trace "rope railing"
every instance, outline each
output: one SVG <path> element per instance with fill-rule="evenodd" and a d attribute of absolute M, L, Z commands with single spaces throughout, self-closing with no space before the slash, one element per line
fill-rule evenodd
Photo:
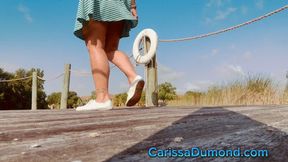
<path fill-rule="evenodd" d="M 285 10 L 288 9 L 288 5 L 286 5 L 276 10 L 271 12 L 264 15 L 251 20 L 238 25 L 227 28 L 213 32 L 196 36 L 188 37 L 184 38 L 172 39 L 163 39 L 158 41 L 161 42 L 178 42 L 189 41 L 203 38 L 211 36 L 216 35 L 230 31 L 234 30 L 239 28 L 256 22 L 262 20 L 271 16 L 275 14 Z"/>
<path fill-rule="evenodd" d="M 6 80 L 0 80 L 0 83 L 9 83 L 13 82 L 22 81 L 30 79 L 32 80 L 28 80 L 32 82 L 31 89 L 32 93 L 31 100 L 32 98 L 31 106 L 31 110 L 37 110 L 37 90 L 38 92 L 37 88 L 38 90 L 37 84 L 37 80 L 42 81 L 52 81 L 58 79 L 63 76 L 64 76 L 64 73 L 61 74 L 57 76 L 50 79 L 45 79 L 41 77 L 38 76 L 36 70 L 35 72 L 34 70 L 33 75 L 26 77 L 14 79 Z"/>
<path fill-rule="evenodd" d="M 0 83 L 6 83 L 18 81 L 26 80 L 32 78 L 32 76 L 27 76 L 29 77 L 25 77 L 16 79 L 4 80 L 0 80 Z"/>
<path fill-rule="evenodd" d="M 19 78 L 15 79 L 5 80 L 0 80 L 0 83 L 6 83 L 20 81 L 26 80 L 32 78 L 32 76 L 28 76 L 28 77 Z M 51 81 L 56 80 L 63 76 L 65 74 L 63 73 L 55 77 L 49 79 L 45 79 L 41 77 L 37 76 L 37 78 L 41 81 Z"/>
<path fill-rule="evenodd" d="M 64 73 L 60 74 L 58 76 L 48 79 L 43 78 L 38 76 L 37 77 L 40 81 L 44 81 L 48 82 L 56 80 L 65 75 L 64 74 Z"/>
<path fill-rule="evenodd" d="M 91 72 L 87 72 L 78 70 L 70 70 L 70 72 L 76 74 L 77 77 L 86 77 L 91 76 Z"/>

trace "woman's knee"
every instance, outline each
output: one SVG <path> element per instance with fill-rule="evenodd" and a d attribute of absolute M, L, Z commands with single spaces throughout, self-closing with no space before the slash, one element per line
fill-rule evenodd
<path fill-rule="evenodd" d="M 86 39 L 86 46 L 89 52 L 92 52 L 96 50 L 96 51 L 100 50 L 104 50 L 105 44 L 105 42 L 104 42 L 99 39 L 98 39 L 92 38 L 94 39 Z"/>
<path fill-rule="evenodd" d="M 106 40 L 105 36 L 98 33 L 90 32 L 85 39 L 86 46 L 89 52 L 95 50 L 105 50 L 105 38 Z"/>

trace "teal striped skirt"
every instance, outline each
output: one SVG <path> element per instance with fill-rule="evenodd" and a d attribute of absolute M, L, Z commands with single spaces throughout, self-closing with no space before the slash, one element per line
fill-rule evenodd
<path fill-rule="evenodd" d="M 130 9 L 131 4 L 131 0 L 79 0 L 78 10 L 77 13 L 74 31 L 74 35 L 79 38 L 83 40 L 84 40 L 83 34 L 82 33 L 82 29 L 84 25 L 88 23 L 90 19 L 92 19 L 98 21 L 112 22 L 125 20 L 125 23 L 121 37 L 128 37 L 129 35 L 130 29 L 136 27 L 138 23 L 138 22 L 135 17 L 133 17 L 131 12 Z"/>

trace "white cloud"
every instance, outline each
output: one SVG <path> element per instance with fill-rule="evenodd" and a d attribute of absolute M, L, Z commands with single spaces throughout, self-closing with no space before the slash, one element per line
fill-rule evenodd
<path fill-rule="evenodd" d="M 215 1 L 211 1 L 206 5 L 207 7 L 208 12 L 206 13 L 210 13 L 210 15 L 205 17 L 205 23 L 207 24 L 211 24 L 211 23 L 227 19 L 230 16 L 238 10 L 236 7 L 232 7 L 230 4 L 230 1 L 226 0 L 217 0 Z M 212 10 L 212 14 L 211 12 Z"/>
<path fill-rule="evenodd" d="M 219 52 L 219 49 L 212 49 L 211 54 L 212 56 L 216 56 Z"/>
<path fill-rule="evenodd" d="M 200 57 L 200 58 L 205 59 L 206 59 L 217 56 L 219 54 L 220 50 L 216 48 L 212 49 L 210 53 L 205 55 L 205 54 L 201 56 Z"/>
<path fill-rule="evenodd" d="M 33 19 L 30 13 L 30 9 L 26 6 L 22 5 L 24 4 L 19 4 L 17 8 L 18 12 L 20 12 L 24 17 L 27 22 L 32 23 L 33 21 Z"/>
<path fill-rule="evenodd" d="M 224 65 L 224 69 L 227 73 L 228 71 L 228 74 L 235 75 L 245 76 L 245 74 L 242 67 L 238 65 L 226 65 L 225 67 Z"/>
<path fill-rule="evenodd" d="M 248 7 L 246 6 L 242 6 L 241 8 L 241 12 L 244 16 L 245 15 L 248 13 Z"/>
<path fill-rule="evenodd" d="M 173 69 L 169 67 L 158 63 L 158 67 L 159 83 L 166 82 L 173 82 L 184 78 L 185 74 L 184 72 L 180 72 Z"/>
<path fill-rule="evenodd" d="M 191 90 L 194 91 L 206 91 L 209 87 L 213 85 L 214 83 L 210 81 L 206 81 L 207 80 L 203 81 L 199 81 L 191 82 L 186 82 L 184 85 L 184 92 Z"/>
<path fill-rule="evenodd" d="M 227 3 L 231 1 L 232 0 L 210 0 L 207 4 L 206 6 L 209 7 L 214 6 L 218 7 L 222 6 Z"/>
<path fill-rule="evenodd" d="M 213 21 L 211 18 L 207 17 L 205 19 L 205 23 L 207 24 L 211 24 Z"/>
<path fill-rule="evenodd" d="M 224 65 L 219 67 L 215 69 L 217 74 L 222 78 L 231 79 L 236 78 L 234 77 L 239 77 L 246 76 L 246 74 L 241 66 L 237 65 L 233 65 L 231 64 L 229 65 Z"/>
<path fill-rule="evenodd" d="M 245 74 L 241 66 L 235 65 L 229 65 L 228 64 L 227 69 L 236 74 L 245 75 Z"/>
<path fill-rule="evenodd" d="M 248 51 L 243 54 L 243 58 L 248 61 L 252 59 L 253 55 L 251 51 Z"/>
<path fill-rule="evenodd" d="M 263 9 L 264 7 L 264 1 L 262 0 L 257 0 L 255 5 L 257 5 L 255 6 L 259 9 Z"/>
<path fill-rule="evenodd" d="M 227 8 L 227 9 L 223 11 L 224 10 L 218 10 L 216 14 L 216 18 L 215 16 L 214 20 L 223 20 L 230 16 L 232 14 L 236 11 L 237 11 L 237 8 L 231 7 Z"/>

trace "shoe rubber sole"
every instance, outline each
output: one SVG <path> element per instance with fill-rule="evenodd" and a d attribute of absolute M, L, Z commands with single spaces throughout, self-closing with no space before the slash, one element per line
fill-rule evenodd
<path fill-rule="evenodd" d="M 102 107 L 98 108 L 100 107 L 94 107 L 86 109 L 88 108 L 76 108 L 76 111 L 98 111 L 105 110 L 109 110 L 113 109 L 113 106 L 109 106 L 107 107 Z"/>
<path fill-rule="evenodd" d="M 114 108 L 94 108 L 90 109 L 79 109 L 77 110 L 76 108 L 76 111 L 100 111 L 111 110 Z"/>
<path fill-rule="evenodd" d="M 136 88 L 134 94 L 131 98 L 127 103 L 126 106 L 133 106 L 137 104 L 141 98 L 142 93 L 144 86 L 145 83 L 144 80 L 141 80 L 137 83 Z"/>

